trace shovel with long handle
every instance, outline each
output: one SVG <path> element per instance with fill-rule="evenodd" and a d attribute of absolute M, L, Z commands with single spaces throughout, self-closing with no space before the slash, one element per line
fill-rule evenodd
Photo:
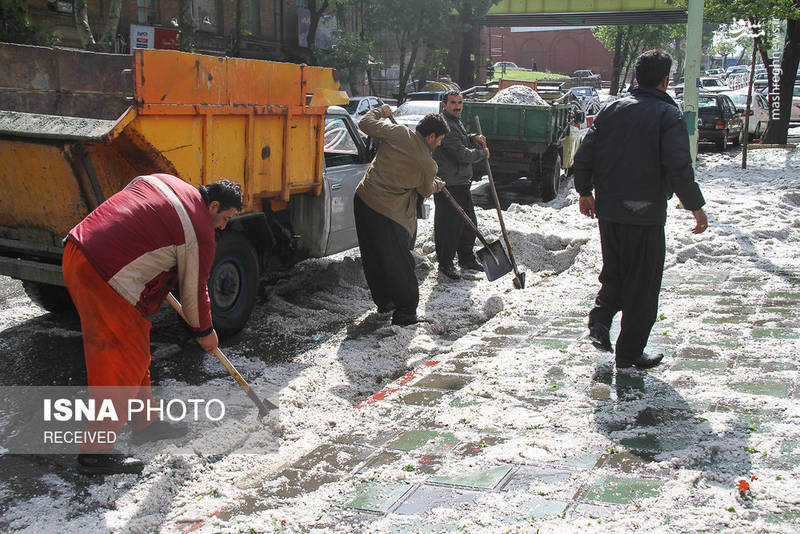
<path fill-rule="evenodd" d="M 241 387 L 257 407 L 259 411 L 259 416 L 262 417 L 268 414 L 271 410 L 275 410 L 279 407 L 266 400 L 262 401 L 250 387 L 246 381 L 222 352 L 218 347 L 214 354 L 219 360 L 229 373 Z M 166 298 L 170 304 L 183 319 L 186 320 L 181 305 L 175 297 L 169 292 Z"/>
<path fill-rule="evenodd" d="M 484 246 L 484 248 L 477 251 L 477 255 L 480 260 L 489 281 L 498 279 L 512 270 L 510 262 L 500 242 L 496 241 L 489 243 L 482 234 L 475 224 L 451 194 L 446 187 L 441 191 L 472 230 Z"/>
<path fill-rule="evenodd" d="M 518 289 L 523 289 L 525 286 L 525 273 L 520 273 L 517 267 L 509 237 L 504 224 L 500 202 L 497 194 L 489 160 L 485 159 L 490 188 L 495 205 L 502 233 L 506 246 L 512 267 L 515 275 L 514 286 Z M 478 134 L 483 136 L 479 116 L 475 114 L 475 118 Z"/>

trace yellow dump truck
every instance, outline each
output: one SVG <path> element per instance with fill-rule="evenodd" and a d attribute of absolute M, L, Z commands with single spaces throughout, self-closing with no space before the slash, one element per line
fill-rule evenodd
<path fill-rule="evenodd" d="M 217 237 L 217 253 L 208 284 L 215 326 L 222 335 L 231 335 L 244 326 L 254 306 L 260 275 L 274 263 L 333 254 L 357 245 L 352 210 L 353 192 L 374 154 L 344 109 L 331 105 L 347 103 L 332 69 L 266 61 L 216 57 L 161 50 L 137 50 L 131 55 L 116 55 L 0 43 L 0 273 L 22 280 L 29 297 L 50 311 L 59 311 L 70 305 L 61 274 L 62 237 L 90 211 L 137 176 L 156 172 L 171 173 L 196 186 L 227 177 L 241 184 L 246 208 Z"/>

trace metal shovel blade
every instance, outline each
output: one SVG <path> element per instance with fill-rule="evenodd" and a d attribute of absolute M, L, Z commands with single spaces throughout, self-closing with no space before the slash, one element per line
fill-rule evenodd
<path fill-rule="evenodd" d="M 489 281 L 493 281 L 512 271 L 512 266 L 508 257 L 500 241 L 494 241 L 487 246 L 478 250 L 477 255 L 483 267 Z"/>

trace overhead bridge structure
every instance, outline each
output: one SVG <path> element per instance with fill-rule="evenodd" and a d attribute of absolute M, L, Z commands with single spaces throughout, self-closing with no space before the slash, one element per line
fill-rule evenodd
<path fill-rule="evenodd" d="M 691 139 L 692 155 L 696 156 L 696 131 L 698 90 L 695 84 L 687 83 L 699 77 L 704 0 L 688 0 L 688 9 L 679 7 L 676 0 L 500 0 L 481 21 L 486 26 L 500 27 L 597 26 L 655 24 L 687 24 L 687 47 L 685 77 L 684 112 Z"/>

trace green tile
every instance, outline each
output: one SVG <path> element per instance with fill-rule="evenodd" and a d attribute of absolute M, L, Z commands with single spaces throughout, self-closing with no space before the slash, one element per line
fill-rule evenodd
<path fill-rule="evenodd" d="M 729 387 L 735 391 L 748 394 L 769 396 L 783 398 L 789 396 L 790 387 L 788 383 L 768 380 L 754 380 L 749 382 L 742 382 L 730 384 Z"/>
<path fill-rule="evenodd" d="M 582 452 L 564 459 L 561 459 L 554 462 L 557 465 L 578 468 L 587 469 L 595 467 L 603 453 L 598 451 L 596 452 Z"/>
<path fill-rule="evenodd" d="M 344 508 L 361 510 L 382 513 L 386 513 L 412 486 L 403 483 L 391 484 L 364 483 L 357 488 L 354 499 L 344 505 Z"/>
<path fill-rule="evenodd" d="M 401 503 L 392 513 L 402 515 L 419 515 L 421 516 L 430 510 L 437 508 L 441 508 L 452 509 L 458 507 L 462 508 L 473 503 L 474 500 L 482 494 L 476 491 L 468 491 L 458 488 L 429 485 L 425 484 L 420 486 Z"/>
<path fill-rule="evenodd" d="M 788 317 L 793 318 L 797 316 L 797 312 L 795 308 L 791 307 L 779 307 L 763 306 L 760 311 L 761 313 L 769 315 L 776 315 L 782 317 Z"/>
<path fill-rule="evenodd" d="M 388 445 L 389 448 L 408 451 L 422 448 L 427 443 L 437 437 L 440 433 L 430 430 L 413 430 L 405 433 L 396 440 Z"/>
<path fill-rule="evenodd" d="M 715 315 L 707 316 L 702 319 L 702 323 L 709 324 L 740 324 L 745 323 L 749 324 L 750 322 L 747 314 L 743 315 Z"/>
<path fill-rule="evenodd" d="M 684 448 L 689 444 L 688 440 L 675 437 L 670 438 L 651 434 L 644 434 L 644 435 L 631 438 L 620 439 L 620 444 L 628 449 L 636 451 L 646 451 L 663 452 L 680 450 Z"/>
<path fill-rule="evenodd" d="M 767 293 L 766 297 L 772 299 L 780 299 L 793 301 L 797 302 L 800 301 L 800 292 L 778 291 L 772 291 Z"/>
<path fill-rule="evenodd" d="M 335 482 L 342 478 L 334 474 L 322 472 L 309 472 L 301 470 L 291 469 L 285 469 L 273 477 L 270 482 L 266 484 L 269 488 L 270 495 L 280 498 L 291 498 L 303 494 L 312 493 L 325 484 Z"/>
<path fill-rule="evenodd" d="M 764 338 L 787 339 L 797 339 L 800 335 L 797 330 L 784 328 L 775 328 L 757 327 L 752 329 L 752 337 L 758 339 Z"/>
<path fill-rule="evenodd" d="M 704 284 L 710 282 L 723 282 L 727 280 L 730 274 L 728 271 L 720 271 L 716 272 L 712 272 L 692 275 L 687 281 L 691 283 L 697 283 Z"/>
<path fill-rule="evenodd" d="M 552 500 L 536 497 L 534 497 L 520 505 L 519 511 L 534 519 L 542 519 L 559 515 L 564 512 L 569 502 L 558 500 Z"/>
<path fill-rule="evenodd" d="M 492 489 L 496 487 L 511 470 L 512 466 L 500 466 L 492 468 L 484 469 L 453 476 L 439 476 L 431 478 L 431 482 L 436 483 L 477 488 Z"/>
<path fill-rule="evenodd" d="M 424 377 L 414 384 L 414 387 L 439 389 L 453 391 L 463 388 L 472 378 L 458 375 L 448 375 L 435 373 Z"/>
<path fill-rule="evenodd" d="M 349 446 L 328 444 L 323 444 L 318 447 L 303 457 L 294 464 L 289 466 L 297 469 L 320 469 L 328 471 L 349 471 L 375 451 L 368 447 Z"/>
<path fill-rule="evenodd" d="M 603 476 L 589 488 L 585 498 L 588 500 L 619 504 L 630 504 L 640 499 L 653 497 L 658 495 L 660 489 L 664 482 L 658 480 L 635 478 L 626 478 L 614 476 Z"/>
<path fill-rule="evenodd" d="M 699 287 L 683 287 L 677 290 L 679 295 L 694 296 L 706 296 L 713 297 L 720 296 L 721 292 L 717 290 L 711 289 L 702 289 Z"/>
<path fill-rule="evenodd" d="M 480 401 L 472 399 L 463 399 L 457 398 L 450 401 L 450 406 L 458 408 L 465 407 L 480 405 L 481 403 Z"/>
<path fill-rule="evenodd" d="M 737 367 L 742 367 L 759 369 L 765 372 L 775 372 L 796 370 L 797 366 L 794 362 L 778 360 L 765 360 L 757 358 L 748 358 L 740 357 L 735 360 L 734 365 Z"/>
<path fill-rule="evenodd" d="M 695 346 L 706 347 L 712 347 L 735 348 L 739 347 L 740 343 L 738 339 L 733 338 L 717 339 L 712 340 L 695 337 L 690 338 L 690 343 Z"/>
<path fill-rule="evenodd" d="M 441 391 L 425 390 L 418 391 L 414 391 L 401 396 L 400 398 L 402 402 L 408 405 L 435 406 L 441 404 L 441 399 L 445 393 Z"/>
<path fill-rule="evenodd" d="M 800 525 L 800 509 L 796 508 L 782 510 L 781 512 L 775 513 L 768 513 L 766 517 L 766 522 L 770 524 L 787 525 L 795 524 L 796 525 Z"/>
<path fill-rule="evenodd" d="M 635 454 L 628 452 L 610 452 L 605 454 L 598 460 L 597 467 L 602 467 L 610 469 L 614 469 L 626 473 L 630 473 L 640 471 L 645 468 L 648 463 L 641 457 Z"/>
<path fill-rule="evenodd" d="M 679 359 L 674 361 L 670 367 L 670 370 L 677 371 L 683 370 L 698 371 L 721 371 L 727 369 L 728 365 L 725 361 L 709 361 L 699 360 Z"/>
<path fill-rule="evenodd" d="M 494 328 L 494 333 L 501 335 L 526 335 L 531 333 L 531 325 L 502 325 Z"/>
<path fill-rule="evenodd" d="M 794 440 L 786 440 L 781 443 L 780 451 L 782 454 L 795 452 L 798 448 L 798 441 Z"/>
<path fill-rule="evenodd" d="M 529 340 L 529 344 L 533 345 L 548 349 L 560 350 L 564 350 L 568 349 L 570 345 L 575 341 L 571 339 L 563 339 L 541 338 L 537 337 Z"/>
<path fill-rule="evenodd" d="M 391 531 L 391 534 L 436 534 L 444 532 L 459 532 L 459 527 L 453 524 L 439 523 L 432 523 L 428 522 L 422 523 L 416 520 L 412 525 L 398 526 L 394 526 Z"/>
<path fill-rule="evenodd" d="M 468 442 L 461 445 L 455 452 L 457 455 L 466 457 L 479 455 L 485 453 L 491 446 L 507 441 L 503 438 L 494 436 L 487 436 L 482 439 Z"/>
<path fill-rule="evenodd" d="M 679 357 L 693 359 L 701 359 L 705 360 L 710 359 L 716 359 L 720 358 L 719 353 L 709 348 L 696 346 L 689 346 L 681 349 L 679 353 Z"/>

